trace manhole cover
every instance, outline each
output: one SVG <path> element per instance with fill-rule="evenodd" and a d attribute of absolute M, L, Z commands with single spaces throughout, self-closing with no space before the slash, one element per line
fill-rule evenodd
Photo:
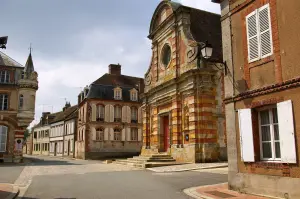
<path fill-rule="evenodd" d="M 235 197 L 235 196 L 225 193 L 218 191 L 206 191 L 208 192 L 204 192 L 221 198 L 231 198 Z"/>

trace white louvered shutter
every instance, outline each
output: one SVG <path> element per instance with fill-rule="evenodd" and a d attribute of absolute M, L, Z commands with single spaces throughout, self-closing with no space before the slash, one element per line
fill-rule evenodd
<path fill-rule="evenodd" d="M 126 130 L 127 129 L 123 128 L 121 134 L 122 132 L 121 140 L 124 141 L 126 140 Z"/>
<path fill-rule="evenodd" d="M 1 133 L 0 131 L 0 152 L 5 152 L 6 150 L 7 134 L 8 134 L 7 129 L 7 127 L 3 126 L 0 128 Z"/>
<path fill-rule="evenodd" d="M 96 104 L 92 104 L 91 106 L 92 110 L 92 118 L 91 116 L 92 121 L 96 121 L 96 118 L 97 108 Z"/>
<path fill-rule="evenodd" d="M 127 112 L 127 122 L 130 123 L 131 123 L 131 108 L 128 106 L 126 106 Z"/>
<path fill-rule="evenodd" d="M 105 141 L 109 140 L 109 128 L 105 128 L 104 133 L 104 139 Z"/>
<path fill-rule="evenodd" d="M 242 109 L 238 110 L 240 139 L 241 157 L 241 158 L 243 162 L 254 162 L 254 150 L 253 137 L 252 124 L 252 120 L 251 109 Z"/>
<path fill-rule="evenodd" d="M 114 106 L 112 105 L 110 105 L 110 110 L 109 108 L 110 112 L 109 110 L 110 114 L 109 112 L 110 116 L 110 122 L 114 122 Z"/>
<path fill-rule="evenodd" d="M 110 105 L 106 105 L 105 108 L 105 122 L 110 122 Z"/>
<path fill-rule="evenodd" d="M 293 113 L 292 101 L 288 100 L 277 104 L 278 119 L 279 133 L 280 144 L 281 158 L 282 162 L 287 163 L 297 163 L 296 153 L 295 138 L 294 124 Z"/>
<path fill-rule="evenodd" d="M 142 117 L 143 119 L 142 113 L 143 115 L 142 110 L 141 106 L 138 110 L 138 123 L 142 123 Z"/>
<path fill-rule="evenodd" d="M 127 112 L 126 106 L 123 106 L 122 109 L 122 122 L 127 122 L 127 114 L 126 116 Z"/>
<path fill-rule="evenodd" d="M 91 127 L 92 140 L 96 140 L 96 129 L 93 127 Z"/>
<path fill-rule="evenodd" d="M 126 130 L 126 139 L 127 141 L 131 141 L 131 128 L 127 127 Z"/>
<path fill-rule="evenodd" d="M 272 40 L 271 27 L 270 10 L 269 3 L 258 10 L 259 31 L 260 39 L 260 48 L 261 58 L 263 58 L 269 56 L 273 53 L 272 46 Z"/>
<path fill-rule="evenodd" d="M 255 11 L 249 14 L 246 18 L 247 34 L 248 52 L 248 58 L 249 62 L 252 62 L 258 60 L 260 56 L 259 44 L 258 25 L 257 15 L 257 11 L 255 9 Z"/>
<path fill-rule="evenodd" d="M 138 130 L 138 141 L 142 141 L 142 129 L 140 127 Z"/>
<path fill-rule="evenodd" d="M 110 138 L 110 140 L 113 141 L 114 139 L 114 129 L 112 128 L 110 128 L 110 134 L 109 132 Z"/>

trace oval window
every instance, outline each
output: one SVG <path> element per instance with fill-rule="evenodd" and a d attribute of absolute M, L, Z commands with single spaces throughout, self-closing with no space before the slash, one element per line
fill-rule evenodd
<path fill-rule="evenodd" d="M 161 54 L 162 58 L 162 62 L 165 67 L 167 67 L 169 65 L 171 58 L 171 49 L 169 45 L 165 45 L 162 50 L 162 56 Z"/>

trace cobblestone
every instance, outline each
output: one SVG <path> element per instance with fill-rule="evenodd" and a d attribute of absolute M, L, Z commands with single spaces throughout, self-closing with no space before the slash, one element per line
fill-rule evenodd
<path fill-rule="evenodd" d="M 228 163 L 227 162 L 225 163 L 201 163 L 185 164 L 181 165 L 167 166 L 163 167 L 149 168 L 147 169 L 156 172 L 176 172 L 187 171 L 203 169 L 216 168 L 224 167 L 228 167 Z"/>

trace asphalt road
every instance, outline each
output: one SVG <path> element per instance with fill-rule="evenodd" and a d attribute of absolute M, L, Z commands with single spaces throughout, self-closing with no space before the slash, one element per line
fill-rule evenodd
<path fill-rule="evenodd" d="M 0 183 L 8 183 L 12 184 L 16 181 L 20 174 L 23 170 L 25 166 L 25 164 L 6 163 L 0 163 Z"/>
<path fill-rule="evenodd" d="M 144 170 L 141 171 L 123 171 L 75 174 L 54 175 L 48 176 L 35 176 L 26 193 L 24 198 L 29 199 L 38 198 L 45 199 L 62 198 L 91 199 L 151 199 L 182 199 L 191 198 L 182 193 L 183 189 L 195 186 L 205 185 L 219 183 L 227 182 L 227 175 L 222 174 L 190 172 L 164 173 L 155 173 Z"/>

